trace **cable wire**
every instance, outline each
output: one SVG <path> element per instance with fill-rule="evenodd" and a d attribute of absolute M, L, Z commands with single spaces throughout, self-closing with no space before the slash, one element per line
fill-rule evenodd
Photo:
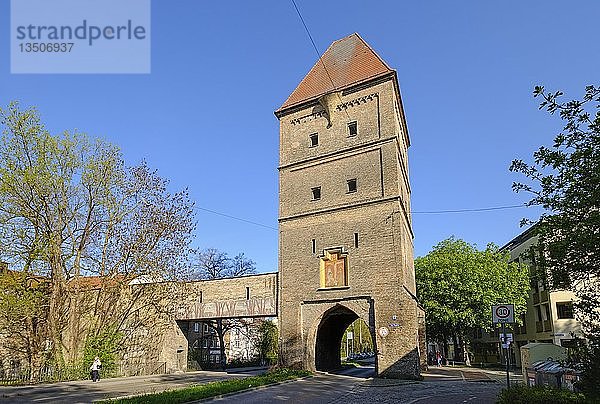
<path fill-rule="evenodd" d="M 410 214 L 438 214 L 457 213 L 480 212 L 509 209 L 530 207 L 524 203 L 520 205 L 514 205 L 500 206 L 481 208 L 460 209 L 450 210 L 428 211 L 414 211 Z"/>
<path fill-rule="evenodd" d="M 524 203 L 519 205 L 513 205 L 499 206 L 480 208 L 455 209 L 451 210 L 423 211 L 413 211 L 409 214 L 445 214 L 468 213 L 472 213 L 492 211 L 530 207 Z M 210 213 L 254 225 L 273 230 L 278 230 L 278 228 L 254 221 L 235 216 L 206 208 L 195 206 L 194 209 Z"/>
<path fill-rule="evenodd" d="M 303 17 L 295 1 L 296 0 L 291 0 L 296 11 L 302 23 L 316 53 L 318 58 L 326 73 L 332 85 L 333 89 L 336 93 L 339 99 L 341 104 L 343 104 L 343 101 L 333 80 L 322 58 L 322 56 L 317 46 Z M 347 108 L 343 108 L 349 120 L 351 119 L 349 114 Z"/>
<path fill-rule="evenodd" d="M 207 212 L 232 219 L 262 227 L 274 230 L 278 230 L 278 228 L 257 222 L 242 218 L 227 214 L 213 210 L 197 206 L 193 208 L 203 211 Z"/>
<path fill-rule="evenodd" d="M 327 69 L 322 59 L 322 57 L 311 34 L 305 21 L 295 1 L 296 0 L 291 0 L 298 15 L 306 31 L 315 51 L 332 85 L 334 90 L 337 91 L 337 88 L 334 83 L 332 78 Z"/>

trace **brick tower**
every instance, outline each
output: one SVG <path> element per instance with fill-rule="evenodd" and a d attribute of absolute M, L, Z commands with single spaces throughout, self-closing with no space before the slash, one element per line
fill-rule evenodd
<path fill-rule="evenodd" d="M 279 298 L 280 349 L 282 364 L 316 370 L 329 370 L 340 365 L 340 343 L 345 328 L 359 317 L 369 326 L 377 350 L 376 371 L 379 376 L 413 378 L 419 375 L 419 332 L 424 316 L 415 299 L 415 287 L 407 151 L 409 140 L 396 73 L 372 50 L 358 34 L 353 34 L 332 44 L 275 114 L 280 121 Z"/>

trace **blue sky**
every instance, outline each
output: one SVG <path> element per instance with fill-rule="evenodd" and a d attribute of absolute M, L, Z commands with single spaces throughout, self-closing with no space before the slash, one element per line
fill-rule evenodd
<path fill-rule="evenodd" d="M 316 55 L 290 1 L 152 1 L 152 72 L 148 75 L 11 75 L 9 56 L 9 1 L 1 0 L 0 11 L 0 105 L 19 99 L 23 106 L 36 105 L 51 132 L 75 129 L 119 143 L 131 164 L 143 159 L 171 181 L 172 190 L 188 187 L 199 206 L 277 228 L 278 184 L 278 122 L 273 114 L 316 61 Z M 528 198 L 511 192 L 511 183 L 520 177 L 507 171 L 512 158 L 528 158 L 540 144 L 549 144 L 561 125 L 557 119 L 537 110 L 537 101 L 530 96 L 534 85 L 542 84 L 551 89 L 560 89 L 573 98 L 580 97 L 586 84 L 597 84 L 600 62 L 597 35 L 597 19 L 600 14 L 600 1 L 411 2 L 321 1 L 296 0 L 321 52 L 334 40 L 357 31 L 398 73 L 411 138 L 410 161 L 413 211 L 417 212 L 475 208 L 520 204 Z M 489 241 L 502 245 L 520 232 L 519 221 L 524 216 L 535 218 L 540 212 L 526 208 L 477 213 L 414 214 L 415 255 L 424 255 L 439 241 L 452 235 L 484 247 Z M 257 262 L 259 272 L 277 270 L 277 231 L 199 211 L 196 246 L 218 248 L 233 255 L 242 251 Z"/>

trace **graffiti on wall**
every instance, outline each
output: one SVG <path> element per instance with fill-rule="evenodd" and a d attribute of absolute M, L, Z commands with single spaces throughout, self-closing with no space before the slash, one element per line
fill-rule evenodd
<path fill-rule="evenodd" d="M 253 297 L 249 299 L 216 301 L 203 303 L 197 302 L 179 308 L 177 315 L 177 320 L 204 319 L 244 317 L 264 317 L 277 316 L 275 297 Z"/>

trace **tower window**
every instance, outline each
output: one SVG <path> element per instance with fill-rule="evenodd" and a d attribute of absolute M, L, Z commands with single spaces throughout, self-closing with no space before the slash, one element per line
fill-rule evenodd
<path fill-rule="evenodd" d="M 320 200 L 321 198 L 321 187 L 313 187 L 315 188 L 311 188 L 312 196 L 312 200 Z"/>
<path fill-rule="evenodd" d="M 563 302 L 559 303 L 556 303 L 557 313 L 558 320 L 559 319 L 570 319 L 574 318 L 573 307 L 572 303 L 570 302 Z"/>
<path fill-rule="evenodd" d="M 350 137 L 355 136 L 358 134 L 357 127 L 357 122 L 356 121 L 348 123 L 348 136 Z"/>
<path fill-rule="evenodd" d="M 358 233 L 354 233 L 354 247 L 357 248 L 358 248 L 359 244 L 359 235 Z"/>
<path fill-rule="evenodd" d="M 318 134 L 316 133 L 309 135 L 310 141 L 310 147 L 314 147 L 318 146 L 319 143 Z"/>
<path fill-rule="evenodd" d="M 312 239 L 311 243 L 312 245 L 312 253 L 315 254 L 316 252 L 316 239 Z"/>
<path fill-rule="evenodd" d="M 199 331 L 199 323 L 195 322 L 194 325 L 194 332 L 198 333 Z"/>
<path fill-rule="evenodd" d="M 350 179 L 348 180 L 347 181 L 347 193 L 353 193 L 357 191 L 357 180 L 355 179 Z"/>
<path fill-rule="evenodd" d="M 249 300 L 250 298 L 250 287 L 246 287 L 246 299 Z"/>

